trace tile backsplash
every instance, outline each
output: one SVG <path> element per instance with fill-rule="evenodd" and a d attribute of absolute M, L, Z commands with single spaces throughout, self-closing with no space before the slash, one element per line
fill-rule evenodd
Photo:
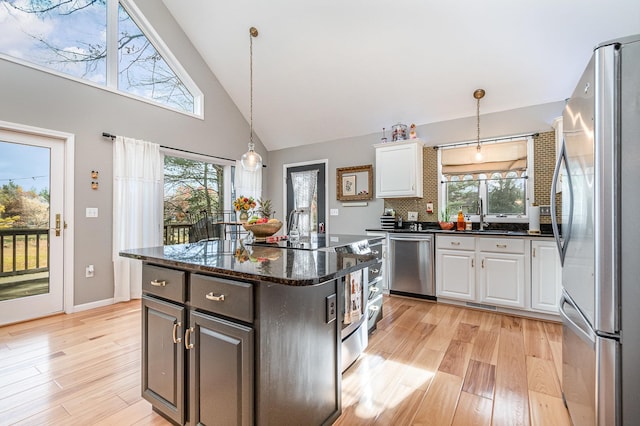
<path fill-rule="evenodd" d="M 407 212 L 412 211 L 418 211 L 418 222 L 437 222 L 439 218 L 438 207 L 438 192 L 439 188 L 438 175 L 437 150 L 432 147 L 423 147 L 423 198 L 401 198 L 385 199 L 385 208 L 393 208 L 397 215 L 401 215 L 403 220 L 407 220 Z M 534 138 L 534 197 L 537 205 L 550 205 L 550 189 L 554 171 L 556 154 L 555 141 L 555 131 L 540 133 Z M 541 216 L 540 220 L 541 224 L 548 224 L 552 222 L 550 216 Z M 429 202 L 434 203 L 434 213 L 426 213 L 426 207 Z M 561 200 L 560 194 L 556 194 L 558 206 L 560 206 Z M 558 208 L 558 215 L 562 214 Z"/>

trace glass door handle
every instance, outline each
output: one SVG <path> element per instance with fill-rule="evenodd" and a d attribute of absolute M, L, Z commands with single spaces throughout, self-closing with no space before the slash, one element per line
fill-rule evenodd
<path fill-rule="evenodd" d="M 55 236 L 60 236 L 61 230 L 61 213 L 60 215 L 59 213 L 55 215 Z"/>

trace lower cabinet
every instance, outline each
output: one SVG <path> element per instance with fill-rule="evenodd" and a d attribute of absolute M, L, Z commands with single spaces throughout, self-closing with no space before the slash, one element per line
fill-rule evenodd
<path fill-rule="evenodd" d="M 436 281 L 437 297 L 534 312 L 548 313 L 558 315 L 558 303 L 561 291 L 561 266 L 555 242 L 538 239 L 518 238 L 476 237 L 469 235 L 438 235 L 436 239 Z"/>
<path fill-rule="evenodd" d="M 475 256 L 475 251 L 464 250 L 436 249 L 436 289 L 438 297 L 448 297 L 459 300 L 472 301 L 476 301 Z"/>
<path fill-rule="evenodd" d="M 480 302 L 487 304 L 498 305 L 519 308 L 525 308 L 525 259 L 524 254 L 511 254 L 487 252 L 480 252 L 479 257 L 479 261 L 480 265 L 479 270 Z"/>
<path fill-rule="evenodd" d="M 142 311 L 142 396 L 154 406 L 163 415 L 177 423 L 184 424 L 186 415 L 185 406 L 185 348 L 182 343 L 182 339 L 185 328 L 185 308 L 181 306 L 143 295 L 141 307 Z"/>
<path fill-rule="evenodd" d="M 559 314 L 558 305 L 561 295 L 561 277 L 562 269 L 557 248 L 555 241 L 550 242 L 535 240 L 531 244 L 531 305 L 532 309 L 548 313 Z"/>
<path fill-rule="evenodd" d="M 216 424 L 249 426 L 254 424 L 254 331 L 249 325 L 215 315 L 217 314 L 243 318 L 253 321 L 252 285 L 246 283 L 193 274 L 190 280 L 168 280 L 177 271 L 145 264 L 142 275 L 150 282 L 163 283 L 160 288 L 166 288 L 171 283 L 184 286 L 190 281 L 190 307 L 182 302 L 184 289 L 176 292 L 178 301 L 161 299 L 158 292 L 145 291 L 142 297 L 142 396 L 153 405 L 154 409 L 170 420 L 178 424 Z M 161 293 L 165 296 L 172 293 Z"/>
<path fill-rule="evenodd" d="M 190 311 L 189 326 L 185 339 L 185 344 L 189 349 L 189 360 L 190 424 L 253 425 L 253 330 L 248 327 L 198 312 Z"/>

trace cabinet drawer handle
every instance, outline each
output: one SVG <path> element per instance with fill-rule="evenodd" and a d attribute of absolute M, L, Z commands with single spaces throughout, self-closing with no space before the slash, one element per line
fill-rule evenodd
<path fill-rule="evenodd" d="M 372 305 L 368 307 L 370 311 L 368 317 L 369 320 L 374 317 L 379 310 L 380 309 L 379 307 L 375 305 Z"/>
<path fill-rule="evenodd" d="M 481 262 L 481 268 L 484 268 L 485 266 L 485 259 L 483 258 Z"/>
<path fill-rule="evenodd" d="M 455 246 L 459 246 L 460 244 L 460 242 L 454 241 L 453 240 L 450 244 Z"/>
<path fill-rule="evenodd" d="M 499 248 L 505 248 L 508 246 L 505 244 L 496 244 L 496 247 Z"/>
<path fill-rule="evenodd" d="M 181 322 L 176 322 L 178 323 L 174 323 L 173 328 L 172 335 L 174 344 L 180 343 L 183 340 L 179 337 L 177 337 L 177 329 L 182 325 Z"/>
<path fill-rule="evenodd" d="M 157 280 L 153 280 L 149 283 L 153 286 L 159 287 L 163 287 L 166 286 L 166 281 L 164 280 L 161 281 Z"/>
<path fill-rule="evenodd" d="M 474 259 L 471 259 L 471 267 L 473 268 L 475 264 L 475 263 Z"/>
<path fill-rule="evenodd" d="M 218 295 L 220 296 L 215 296 L 213 292 L 211 292 L 205 295 L 206 299 L 214 301 L 224 301 L 225 299 L 225 295 L 223 294 Z"/>
<path fill-rule="evenodd" d="M 369 300 L 370 300 L 375 297 L 378 292 L 380 291 L 379 288 L 374 286 L 369 289 L 370 296 L 369 294 Z"/>
<path fill-rule="evenodd" d="M 186 349 L 188 350 L 193 348 L 194 347 L 193 343 L 190 343 L 190 336 L 194 329 L 192 326 L 185 331 L 184 344 Z"/>

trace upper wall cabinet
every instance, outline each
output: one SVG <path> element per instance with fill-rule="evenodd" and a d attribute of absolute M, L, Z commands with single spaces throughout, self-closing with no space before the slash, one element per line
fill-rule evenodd
<path fill-rule="evenodd" d="M 423 142 L 419 140 L 411 140 L 406 142 L 396 142 L 374 145 L 376 150 L 376 198 L 423 197 Z"/>

